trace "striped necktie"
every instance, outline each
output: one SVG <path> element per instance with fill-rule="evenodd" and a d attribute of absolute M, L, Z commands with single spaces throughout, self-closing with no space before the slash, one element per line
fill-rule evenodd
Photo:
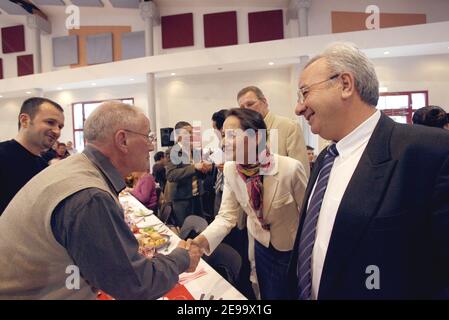
<path fill-rule="evenodd" d="M 323 161 L 323 164 L 321 169 L 307 210 L 305 219 L 300 238 L 298 249 L 299 251 L 297 265 L 297 271 L 299 280 L 298 284 L 299 300 L 309 300 L 311 296 L 312 276 L 311 264 L 313 248 L 315 240 L 316 228 L 319 215 L 323 199 L 327 186 L 331 170 L 335 159 L 339 155 L 335 144 L 332 144 L 328 149 Z"/>
<path fill-rule="evenodd" d="M 215 183 L 214 188 L 216 193 L 220 191 L 223 191 L 223 181 L 224 183 L 223 176 L 223 172 L 217 169 L 217 174 Z"/>

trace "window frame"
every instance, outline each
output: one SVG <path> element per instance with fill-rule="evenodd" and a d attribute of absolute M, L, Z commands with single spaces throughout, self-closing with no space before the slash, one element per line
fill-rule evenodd
<path fill-rule="evenodd" d="M 71 104 L 72 106 L 72 136 L 74 149 L 77 149 L 77 145 L 75 137 L 76 136 L 75 132 L 83 132 L 84 130 L 84 124 L 86 119 L 85 114 L 85 105 L 88 104 L 101 103 L 106 101 L 110 101 L 110 99 L 106 99 L 108 100 L 85 101 L 79 102 L 75 102 Z M 82 129 L 76 129 L 75 126 L 75 114 L 74 110 L 76 104 L 81 104 L 82 106 L 82 120 L 83 118 L 82 125 Z M 133 107 L 134 105 L 134 98 L 130 97 L 131 98 L 124 98 L 112 99 L 115 100 L 122 101 L 127 100 L 131 100 L 132 102 Z"/>
<path fill-rule="evenodd" d="M 429 99 L 428 90 L 419 90 L 415 91 L 411 91 L 389 92 L 383 92 L 378 95 L 380 96 L 391 96 L 408 95 L 408 108 L 392 109 L 379 109 L 383 112 L 389 117 L 394 116 L 405 116 L 408 124 L 412 124 L 412 118 L 413 114 L 417 109 L 413 109 L 412 100 L 412 94 L 420 93 L 425 95 L 425 105 L 428 106 L 429 104 Z"/>

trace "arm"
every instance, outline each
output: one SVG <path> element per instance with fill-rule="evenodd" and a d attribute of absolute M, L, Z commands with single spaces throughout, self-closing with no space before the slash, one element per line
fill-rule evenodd
<path fill-rule="evenodd" d="M 310 168 L 305 145 L 304 137 L 301 129 L 298 123 L 292 121 L 289 127 L 287 139 L 286 141 L 287 155 L 288 156 L 297 160 L 301 162 L 304 168 L 307 178 L 310 174 Z"/>
<path fill-rule="evenodd" d="M 190 160 L 186 154 L 184 153 L 179 154 L 179 146 L 174 146 L 166 151 L 167 164 L 166 167 L 166 177 L 167 181 L 172 182 L 178 182 L 181 180 L 191 178 L 198 173 L 197 172 L 194 165 L 190 164 Z"/>
<path fill-rule="evenodd" d="M 222 241 L 227 234 L 236 226 L 240 212 L 241 207 L 235 196 L 235 194 L 230 185 L 225 172 L 224 177 L 224 187 L 221 205 L 219 211 L 214 220 L 195 240 L 204 249 L 206 254 L 211 254 Z"/>
<path fill-rule="evenodd" d="M 91 188 L 76 193 L 59 204 L 52 215 L 52 230 L 57 241 L 66 248 L 68 253 L 80 269 L 82 275 L 91 285 L 104 291 L 117 299 L 152 299 L 160 297 L 167 292 L 177 283 L 179 274 L 187 270 L 190 264 L 189 251 L 178 247 L 169 256 L 158 255 L 150 260 L 138 254 L 138 242 L 123 219 L 123 211 L 109 194 L 101 190 Z"/>
<path fill-rule="evenodd" d="M 132 195 L 136 197 L 140 202 L 146 206 L 150 204 L 151 197 L 156 187 L 154 179 L 151 175 L 147 174 L 146 174 L 140 178 L 135 188 L 131 191 Z"/>

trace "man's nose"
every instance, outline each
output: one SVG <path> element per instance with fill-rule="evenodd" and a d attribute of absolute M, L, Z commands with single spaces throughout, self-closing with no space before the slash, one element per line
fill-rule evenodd
<path fill-rule="evenodd" d="M 52 130 L 57 136 L 58 137 L 60 136 L 62 129 L 58 126 L 56 126 L 52 128 Z"/>
<path fill-rule="evenodd" d="M 295 112 L 296 115 L 300 116 L 304 115 L 305 110 L 307 109 L 305 105 L 305 103 L 302 103 L 298 100 L 296 105 Z"/>

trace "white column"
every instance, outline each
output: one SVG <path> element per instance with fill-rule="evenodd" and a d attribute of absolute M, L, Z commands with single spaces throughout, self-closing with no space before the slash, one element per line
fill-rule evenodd
<path fill-rule="evenodd" d="M 300 37 L 308 36 L 308 10 L 311 6 L 312 0 L 290 0 L 288 11 L 288 19 L 298 19 L 298 33 Z"/>
<path fill-rule="evenodd" d="M 51 34 L 51 23 L 40 16 L 33 14 L 35 15 L 27 15 L 27 27 L 34 30 L 35 48 L 34 52 L 35 60 L 35 73 L 42 73 L 42 59 L 41 36 L 43 34 Z"/>
<path fill-rule="evenodd" d="M 153 30 L 153 26 L 160 23 L 158 8 L 154 2 L 150 1 L 151 2 L 141 2 L 139 7 L 140 9 L 140 14 L 145 23 L 145 52 L 146 56 L 154 56 Z M 155 87 L 155 78 L 154 73 L 147 73 L 147 112 L 150 122 L 151 130 L 156 133 L 159 138 L 159 128 L 157 118 L 156 108 Z M 157 151 L 157 144 L 156 149 Z"/>

